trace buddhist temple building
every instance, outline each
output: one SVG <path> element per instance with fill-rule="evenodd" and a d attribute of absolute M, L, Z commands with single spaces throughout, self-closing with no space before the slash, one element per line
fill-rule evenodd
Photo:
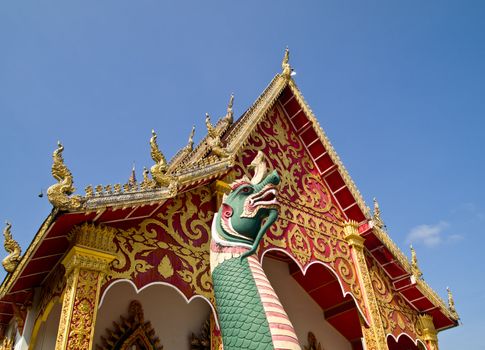
<path fill-rule="evenodd" d="M 253 104 L 236 120 L 233 115 L 233 95 L 229 102 L 226 114 L 217 120 L 206 117 L 207 133 L 196 146 L 193 141 L 194 130 L 190 133 L 188 143 L 170 160 L 166 159 L 155 131 L 147 135 L 147 151 L 151 152 L 153 164 L 138 182 L 134 176 L 125 184 L 87 186 L 84 195 L 76 194 L 73 186 L 75 175 L 70 172 L 69 148 L 59 143 L 53 154 L 52 174 L 54 179 L 46 194 L 53 207 L 23 254 L 15 240 L 15 222 L 4 228 L 6 253 L 3 262 L 7 274 L 0 287 L 0 349 L 33 350 L 110 349 L 219 350 L 223 348 L 210 263 L 211 224 L 234 180 L 253 176 L 252 161 L 260 151 L 268 169 L 277 171 L 281 180 L 278 187 L 279 216 L 263 237 L 256 254 L 295 330 L 301 349 L 367 350 L 439 349 L 438 332 L 458 325 L 459 318 L 450 291 L 447 303 L 424 281 L 414 249 L 407 257 L 390 238 L 377 201 L 369 208 L 293 79 L 287 49 L 282 64 L 282 71 L 275 76 Z"/>

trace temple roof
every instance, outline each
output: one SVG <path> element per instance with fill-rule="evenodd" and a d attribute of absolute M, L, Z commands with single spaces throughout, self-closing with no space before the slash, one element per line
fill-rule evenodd
<path fill-rule="evenodd" d="M 405 255 L 392 240 L 379 220 L 380 216 L 373 216 L 360 193 L 292 77 L 287 50 L 282 66 L 282 72 L 275 76 L 253 104 L 236 122 L 232 123 L 232 97 L 226 114 L 213 126 L 207 116 L 206 123 L 209 132 L 194 149 L 191 133 L 188 144 L 183 148 L 168 162 L 158 148 L 155 131 L 150 142 L 155 163 L 151 170 L 152 177 L 145 170 L 143 182 L 132 184 L 99 186 L 95 189 L 88 187 L 84 196 L 72 195 L 73 176 L 64 164 L 62 144 L 54 152 L 53 176 L 59 181 L 48 189 L 48 198 L 55 207 L 41 226 L 16 269 L 6 276 L 0 287 L 0 323 L 6 323 L 14 313 L 10 303 L 22 303 L 28 298 L 31 289 L 40 285 L 65 253 L 69 246 L 67 235 L 74 226 L 84 222 L 108 224 L 129 220 L 132 225 L 151 215 L 168 199 L 191 188 L 208 183 L 225 175 L 234 165 L 236 155 L 244 145 L 250 134 L 276 103 L 283 109 L 296 131 L 347 220 L 353 220 L 359 222 L 359 232 L 366 238 L 365 243 L 367 250 L 379 263 L 393 281 L 395 290 L 402 294 L 417 311 L 430 313 L 434 317 L 437 330 L 457 325 L 458 315 L 420 278 L 413 275 L 413 267 Z"/>

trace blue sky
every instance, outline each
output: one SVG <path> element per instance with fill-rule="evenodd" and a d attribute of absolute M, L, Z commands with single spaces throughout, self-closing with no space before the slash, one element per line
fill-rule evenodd
<path fill-rule="evenodd" d="M 483 229 L 485 224 L 483 134 L 485 127 L 485 3 L 478 1 L 340 1 L 270 2 L 248 1 L 242 3 L 181 1 L 175 4 L 159 1 L 7 1 L 0 3 L 0 155 L 2 162 L 0 177 L 0 219 L 13 222 L 13 233 L 25 249 L 50 209 L 47 199 L 36 196 L 54 182 L 50 174 L 51 155 L 59 138 L 65 145 L 64 157 L 74 176 L 79 193 L 88 185 L 125 182 L 135 161 L 137 168 L 151 165 L 148 142 L 152 127 L 157 131 L 160 146 L 169 157 L 185 144 L 192 125 L 196 125 L 196 141 L 205 133 L 204 116 L 208 111 L 214 119 L 224 114 L 229 94 L 235 93 L 235 115 L 247 109 L 279 69 L 285 45 L 291 48 L 291 62 L 297 73 L 295 79 L 369 205 L 376 196 L 391 236 L 407 255 L 409 242 L 414 244 L 425 280 L 444 298 L 446 285 L 451 287 L 464 325 L 440 334 L 441 349 L 479 349 L 484 343 L 476 336 L 484 330 Z"/>

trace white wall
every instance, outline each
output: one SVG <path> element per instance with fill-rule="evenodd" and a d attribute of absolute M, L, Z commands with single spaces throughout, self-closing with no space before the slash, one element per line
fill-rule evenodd
<path fill-rule="evenodd" d="M 146 321 L 150 321 L 165 350 L 178 350 L 189 349 L 189 337 L 192 332 L 198 335 L 203 322 L 207 319 L 211 311 L 209 304 L 200 298 L 193 299 L 188 305 L 182 295 L 171 287 L 163 285 L 152 285 L 144 289 L 137 294 L 133 286 L 127 282 L 121 282 L 112 286 L 107 292 L 99 309 L 96 323 L 94 343 L 101 345 L 100 338 L 106 335 L 105 328 L 111 328 L 113 321 L 119 322 L 119 315 L 128 316 L 128 304 L 133 300 L 138 300 L 142 304 Z"/>
<path fill-rule="evenodd" d="M 46 321 L 42 323 L 39 329 L 34 350 L 51 350 L 55 348 L 57 334 L 61 311 L 61 303 L 56 303 L 53 307 Z"/>
<path fill-rule="evenodd" d="M 307 335 L 309 331 L 312 331 L 324 349 L 341 350 L 352 350 L 350 342 L 344 337 L 324 319 L 323 312 L 320 307 L 293 278 L 289 273 L 288 265 L 284 262 L 279 261 L 269 258 L 264 258 L 263 265 L 264 270 L 293 324 L 301 345 L 307 345 Z"/>

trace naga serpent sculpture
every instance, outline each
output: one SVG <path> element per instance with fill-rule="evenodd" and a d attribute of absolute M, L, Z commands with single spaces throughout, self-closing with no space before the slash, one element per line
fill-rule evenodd
<path fill-rule="evenodd" d="M 6 222 L 6 226 L 3 232 L 5 241 L 4 242 L 4 246 L 6 250 L 9 254 L 3 259 L 2 264 L 4 268 L 8 273 L 12 273 L 15 269 L 19 263 L 21 259 L 20 254 L 21 256 L 21 249 L 19 245 L 13 238 L 11 233 L 11 229 L 12 225 L 8 222 Z"/>
<path fill-rule="evenodd" d="M 257 257 L 254 255 L 264 234 L 277 218 L 279 207 L 276 197 L 276 186 L 281 181 L 276 171 L 266 174 L 266 167 L 263 160 L 263 155 L 260 151 L 251 164 L 255 169 L 255 173 L 251 181 L 246 177 L 231 184 L 231 192 L 223 198 L 222 204 L 212 223 L 212 237 L 210 253 L 210 260 L 218 317 L 221 330 L 224 350 L 239 350 L 246 349 L 257 350 L 290 349 L 301 350 L 293 327 L 284 309 L 266 276 Z"/>

